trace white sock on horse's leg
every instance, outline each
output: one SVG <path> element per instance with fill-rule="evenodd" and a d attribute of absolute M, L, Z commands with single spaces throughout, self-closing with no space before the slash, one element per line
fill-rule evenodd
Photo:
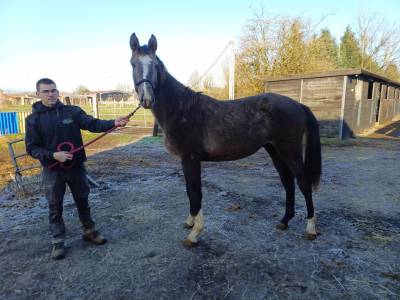
<path fill-rule="evenodd" d="M 191 233 L 188 235 L 187 240 L 195 244 L 198 240 L 197 239 L 198 235 L 200 234 L 204 227 L 204 219 L 203 214 L 201 209 L 196 216 L 194 218 L 194 224 Z"/>
<path fill-rule="evenodd" d="M 316 237 L 317 234 L 316 229 L 316 216 L 314 212 L 314 216 L 310 219 L 307 219 L 307 223 L 306 232 L 307 238 L 310 238 L 310 240 L 312 236 Z"/>
<path fill-rule="evenodd" d="M 194 225 L 194 220 L 195 218 L 190 214 L 189 214 L 185 222 L 188 227 L 193 227 Z"/>

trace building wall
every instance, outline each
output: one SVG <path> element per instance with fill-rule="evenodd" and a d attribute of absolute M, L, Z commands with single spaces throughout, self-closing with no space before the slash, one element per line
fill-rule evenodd
<path fill-rule="evenodd" d="M 367 72 L 332 74 L 323 77 L 282 79 L 278 81 L 272 81 L 266 82 L 266 92 L 272 92 L 288 96 L 295 100 L 308 106 L 316 116 L 320 124 L 320 130 L 322 136 L 346 138 L 355 136 L 373 128 L 376 124 L 385 125 L 400 118 L 400 87 L 395 83 L 385 80 Z"/>
<path fill-rule="evenodd" d="M 377 104 L 379 97 L 379 93 L 378 93 L 380 85 L 379 83 L 373 83 L 368 77 L 354 77 L 349 77 L 348 90 L 346 94 L 345 119 L 353 136 L 357 135 L 375 126 Z M 369 85 L 372 85 L 372 92 L 369 98 L 368 92 Z"/>
<path fill-rule="evenodd" d="M 383 125 L 388 123 L 399 118 L 400 106 L 400 101 L 398 98 L 398 92 L 396 96 L 395 89 L 395 88 L 390 86 L 388 87 L 384 86 L 386 87 L 381 90 L 381 98 L 379 112 L 378 123 L 379 125 Z M 386 91 L 387 88 L 387 93 Z"/>
<path fill-rule="evenodd" d="M 303 85 L 301 103 L 302 103 L 310 108 L 320 122 L 320 126 L 321 136 L 338 137 L 339 133 L 341 116 L 342 96 L 343 88 L 343 76 L 338 76 L 336 77 L 315 78 L 307 79 L 303 79 Z"/>
<path fill-rule="evenodd" d="M 285 95 L 310 107 L 320 123 L 320 131 L 322 136 L 338 137 L 339 135 L 341 110 L 343 83 L 343 76 L 337 76 L 335 77 L 313 78 L 307 79 L 285 80 L 266 83 L 266 92 L 271 92 Z"/>
<path fill-rule="evenodd" d="M 344 139 L 354 136 L 354 127 L 355 113 L 354 108 L 359 105 L 356 100 L 356 88 L 357 80 L 354 78 L 348 76 L 344 76 L 343 79 L 344 84 L 343 91 L 343 101 L 342 99 L 343 104 L 342 111 L 343 119 L 342 130 L 339 136 Z"/>
<path fill-rule="evenodd" d="M 301 84 L 301 80 L 284 80 L 286 81 L 267 82 L 266 85 L 266 92 L 270 92 L 279 94 L 284 95 L 293 99 L 299 102 L 300 102 Z"/>

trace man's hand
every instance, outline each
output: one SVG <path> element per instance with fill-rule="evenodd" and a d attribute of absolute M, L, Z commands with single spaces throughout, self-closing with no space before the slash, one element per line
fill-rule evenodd
<path fill-rule="evenodd" d="M 63 163 L 68 160 L 72 160 L 73 156 L 74 155 L 65 151 L 61 151 L 59 152 L 54 152 L 53 154 L 53 158 L 58 161 Z"/>
<path fill-rule="evenodd" d="M 129 119 L 129 118 L 124 117 L 121 117 L 114 120 L 116 121 L 114 123 L 116 127 L 123 127 L 128 123 Z"/>

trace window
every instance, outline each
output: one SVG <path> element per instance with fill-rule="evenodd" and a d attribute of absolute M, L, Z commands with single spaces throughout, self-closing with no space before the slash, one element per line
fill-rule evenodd
<path fill-rule="evenodd" d="M 373 97 L 373 83 L 374 82 L 370 81 L 368 83 L 368 95 L 367 99 L 372 99 Z"/>

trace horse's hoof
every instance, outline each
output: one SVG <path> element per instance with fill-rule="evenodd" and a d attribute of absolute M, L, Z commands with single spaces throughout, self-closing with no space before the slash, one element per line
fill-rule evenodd
<path fill-rule="evenodd" d="M 304 236 L 305 236 L 305 239 L 310 240 L 315 240 L 317 236 L 317 234 L 308 233 L 306 232 Z"/>
<path fill-rule="evenodd" d="M 188 229 L 192 229 L 194 225 L 195 224 L 191 225 L 187 224 L 188 223 L 183 223 L 183 228 Z"/>
<path fill-rule="evenodd" d="M 283 231 L 288 229 L 288 225 L 286 225 L 282 223 L 278 223 L 276 226 L 276 228 Z"/>
<path fill-rule="evenodd" d="M 190 239 L 187 239 L 183 240 L 183 245 L 186 247 L 191 248 L 196 246 L 197 245 L 197 241 L 196 243 L 192 241 L 188 240 Z"/>

